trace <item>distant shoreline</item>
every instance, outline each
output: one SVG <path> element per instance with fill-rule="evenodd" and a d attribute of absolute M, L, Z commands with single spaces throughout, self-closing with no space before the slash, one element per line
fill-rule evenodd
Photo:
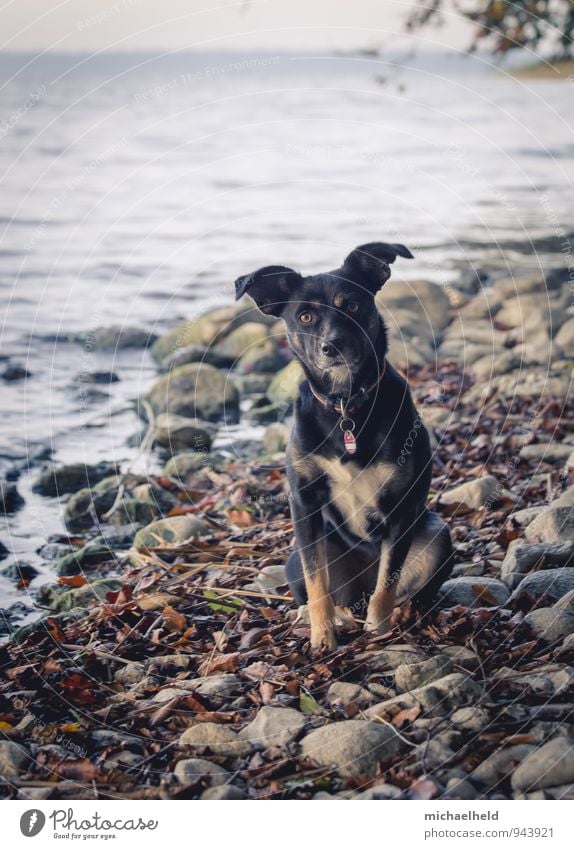
<path fill-rule="evenodd" d="M 557 62 L 549 62 L 541 61 L 527 65 L 521 68 L 511 71 L 512 75 L 519 78 L 569 80 L 574 82 L 574 59 L 569 60 L 561 60 Z"/>

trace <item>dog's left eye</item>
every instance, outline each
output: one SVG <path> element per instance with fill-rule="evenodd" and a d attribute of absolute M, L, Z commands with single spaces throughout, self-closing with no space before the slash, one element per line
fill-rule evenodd
<path fill-rule="evenodd" d="M 311 313 L 307 312 L 303 313 L 299 315 L 299 320 L 304 324 L 309 324 L 313 321 L 313 317 Z"/>
<path fill-rule="evenodd" d="M 360 307 L 358 303 L 354 302 L 350 302 L 347 306 L 347 312 L 351 314 L 355 314 L 359 311 Z"/>

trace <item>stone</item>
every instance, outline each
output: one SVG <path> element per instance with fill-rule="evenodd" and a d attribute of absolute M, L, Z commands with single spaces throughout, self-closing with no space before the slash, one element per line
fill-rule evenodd
<path fill-rule="evenodd" d="M 459 605 L 472 608 L 485 607 L 492 607 L 504 605 L 510 596 L 510 591 L 504 583 L 494 578 L 468 576 L 449 579 L 443 584 L 439 592 L 438 603 L 440 607 L 451 607 Z"/>
<path fill-rule="evenodd" d="M 10 552 L 8 548 L 0 541 L 0 561 L 1 561 L 7 558 L 10 554 Z"/>
<path fill-rule="evenodd" d="M 543 461 L 549 463 L 557 463 L 567 459 L 573 447 L 556 442 L 552 442 L 527 445 L 520 449 L 519 454 L 521 459 L 531 462 L 536 462 Z"/>
<path fill-rule="evenodd" d="M 177 780 L 182 786 L 187 787 L 193 785 L 201 779 L 205 779 L 210 786 L 213 787 L 224 785 L 231 780 L 231 774 L 223 768 L 204 759 L 200 758 L 178 760 L 174 770 L 174 775 Z"/>
<path fill-rule="evenodd" d="M 476 789 L 470 781 L 456 777 L 452 777 L 447 782 L 445 792 L 441 795 L 441 799 L 466 800 L 477 798 L 478 794 Z"/>
<path fill-rule="evenodd" d="M 232 365 L 233 359 L 221 353 L 214 347 L 209 347 L 201 345 L 190 345 L 169 354 L 165 359 L 161 361 L 160 367 L 161 371 L 167 372 L 182 365 L 186 365 L 190 363 L 205 363 L 213 366 L 217 368 L 227 368 Z"/>
<path fill-rule="evenodd" d="M 228 357 L 234 362 L 238 360 L 248 351 L 258 346 L 268 338 L 268 330 L 262 323 L 254 321 L 244 323 L 230 332 L 217 347 L 218 352 Z"/>
<path fill-rule="evenodd" d="M 233 383 L 224 373 L 205 363 L 191 363 L 174 369 L 155 382 L 147 396 L 147 400 L 156 416 L 165 413 L 175 414 L 190 418 L 197 418 L 212 422 L 224 420 L 228 423 L 236 423 L 239 418 L 239 394 Z"/>
<path fill-rule="evenodd" d="M 431 739 L 420 744 L 413 751 L 418 763 L 420 763 L 426 771 L 431 771 L 439 770 L 448 766 L 450 761 L 454 758 L 455 754 L 454 750 L 439 735 Z"/>
<path fill-rule="evenodd" d="M 468 776 L 471 780 L 490 789 L 494 788 L 506 779 L 523 760 L 537 750 L 535 746 L 527 744 L 520 744 L 497 750 L 480 763 Z"/>
<path fill-rule="evenodd" d="M 133 348 L 144 349 L 153 344 L 156 338 L 156 334 L 142 328 L 119 325 L 105 326 L 77 335 L 77 340 L 83 344 L 86 351 L 115 351 Z"/>
<path fill-rule="evenodd" d="M 177 545 L 191 540 L 195 540 L 212 532 L 212 528 L 207 523 L 196 517 L 185 515 L 165 518 L 151 523 L 137 532 L 133 544 L 135 549 L 155 548 L 167 545 Z"/>
<path fill-rule="evenodd" d="M 172 453 L 187 449 L 193 449 L 199 451 L 210 451 L 214 431 L 213 427 L 196 418 L 189 418 L 172 413 L 162 413 L 156 418 L 154 426 L 154 442 L 161 447 L 166 448 Z"/>
<path fill-rule="evenodd" d="M 427 280 L 402 280 L 392 279 L 376 294 L 375 303 L 379 309 L 384 308 L 391 312 L 395 309 L 407 310 L 415 313 L 430 324 L 438 332 L 446 327 L 450 321 L 451 309 L 449 297 L 442 286 Z"/>
<path fill-rule="evenodd" d="M 574 542 L 562 544 L 529 544 L 520 539 L 511 541 L 501 566 L 500 578 L 513 590 L 520 582 L 524 576 L 534 569 L 538 571 L 561 566 L 574 566 Z"/>
<path fill-rule="evenodd" d="M 480 667 L 479 659 L 476 653 L 464 646 L 454 645 L 440 647 L 441 654 L 448 657 L 452 662 L 457 671 L 460 671 L 460 668 L 470 672 L 474 671 Z"/>
<path fill-rule="evenodd" d="M 496 478 L 490 475 L 485 475 L 477 479 L 459 485 L 451 489 L 446 492 L 442 492 L 439 499 L 441 504 L 461 504 L 472 510 L 477 510 L 483 507 L 490 506 L 499 501 L 505 493 L 504 489 Z"/>
<path fill-rule="evenodd" d="M 510 605 L 518 603 L 523 595 L 531 596 L 538 602 L 544 598 L 547 603 L 553 603 L 574 588 L 574 569 L 570 567 L 561 567 L 532 573 L 524 577 L 513 592 L 510 601 Z"/>
<path fill-rule="evenodd" d="M 489 726 L 492 722 L 491 716 L 488 710 L 484 708 L 472 706 L 460 708 L 454 712 L 451 718 L 451 724 L 455 729 L 460 730 L 466 733 L 477 734 Z"/>
<path fill-rule="evenodd" d="M 408 644 L 394 644 L 386 649 L 376 652 L 368 659 L 367 664 L 370 669 L 375 669 L 379 671 L 394 670 L 403 664 L 418 663 L 427 659 L 428 655 L 417 646 L 413 646 Z"/>
<path fill-rule="evenodd" d="M 553 606 L 554 610 L 559 610 L 574 614 L 574 588 L 561 597 Z"/>
<path fill-rule="evenodd" d="M 383 800 L 398 799 L 403 795 L 400 789 L 390 784 L 382 783 L 384 784 L 379 784 L 353 796 L 352 801 L 361 800 Z"/>
<path fill-rule="evenodd" d="M 5 382 L 14 382 L 26 379 L 32 377 L 32 373 L 30 371 L 20 364 L 10 362 L 0 375 Z"/>
<path fill-rule="evenodd" d="M 424 366 L 434 361 L 436 357 L 434 349 L 430 343 L 423 339 L 416 337 L 412 337 L 408 339 L 404 337 L 395 337 L 391 336 L 389 340 L 387 357 L 394 365 L 408 373 L 409 368 L 413 367 Z"/>
<path fill-rule="evenodd" d="M 285 365 L 286 357 L 282 351 L 278 349 L 274 340 L 267 339 L 265 342 L 246 350 L 237 362 L 236 369 L 239 374 L 246 375 L 257 373 L 259 374 L 264 373 L 274 374 Z"/>
<path fill-rule="evenodd" d="M 34 482 L 32 487 L 33 491 L 44 496 L 55 497 L 70 493 L 75 493 L 82 489 L 90 488 L 106 478 L 121 474 L 118 464 L 102 462 L 97 464 L 76 463 L 44 468 Z"/>
<path fill-rule="evenodd" d="M 574 349 L 574 318 L 570 318 L 563 323 L 555 336 L 555 343 L 562 347 L 565 352 L 572 352 Z"/>
<path fill-rule="evenodd" d="M 574 614 L 567 611 L 558 609 L 554 606 L 547 608 L 541 608 L 533 610 L 524 617 L 523 624 L 528 626 L 537 638 L 552 642 L 562 639 L 570 634 L 574 633 Z"/>
<path fill-rule="evenodd" d="M 109 511 L 115 503 L 120 483 L 118 478 L 112 477 L 100 481 L 93 489 L 83 488 L 72 494 L 66 504 L 64 511 L 64 522 L 67 529 L 72 532 L 80 532 L 92 528 L 97 520 Z"/>
<path fill-rule="evenodd" d="M 166 463 L 163 470 L 164 474 L 170 477 L 174 477 L 183 483 L 187 482 L 191 475 L 204 468 L 212 467 L 218 458 L 217 454 L 204 451 L 188 451 L 176 454 L 169 459 Z"/>
<path fill-rule="evenodd" d="M 100 385 L 109 385 L 115 383 L 120 382 L 119 376 L 113 371 L 98 370 L 90 372 L 86 371 L 79 372 L 78 379 L 80 383 Z"/>
<path fill-rule="evenodd" d="M 289 435 L 289 429 L 287 425 L 279 422 L 275 422 L 267 427 L 263 436 L 262 444 L 267 454 L 273 454 L 285 451 Z"/>
<path fill-rule="evenodd" d="M 81 587 L 68 590 L 61 592 L 55 592 L 49 604 L 51 610 L 57 612 L 62 612 L 71 610 L 75 608 L 89 608 L 106 600 L 109 593 L 118 591 L 122 586 L 122 581 L 115 579 L 108 578 L 93 581 Z"/>
<path fill-rule="evenodd" d="M 408 692 L 443 677 L 453 671 L 453 665 L 451 660 L 445 656 L 440 654 L 421 662 L 412 664 L 402 664 L 395 671 L 395 685 L 398 692 Z"/>
<path fill-rule="evenodd" d="M 374 722 L 359 720 L 348 720 L 329 724 L 312 731 L 302 739 L 301 750 L 303 755 L 321 766 L 332 767 L 343 777 L 350 777 L 362 775 L 375 776 L 379 762 L 390 759 L 405 747 L 397 732 L 391 727 Z"/>
<path fill-rule="evenodd" d="M 354 702 L 359 708 L 366 707 L 375 701 L 373 694 L 358 684 L 340 681 L 337 681 L 331 684 L 326 694 L 327 702 L 332 705 L 347 705 Z"/>
<path fill-rule="evenodd" d="M 0 741 L 0 776 L 8 780 L 18 778 L 28 771 L 29 768 L 32 764 L 32 760 L 26 748 L 12 741 L 5 741 Z"/>
<path fill-rule="evenodd" d="M 144 678 L 144 672 L 140 665 L 133 664 L 127 664 L 120 667 L 114 674 L 114 680 L 124 686 L 129 687 L 136 685 Z"/>
<path fill-rule="evenodd" d="M 370 720 L 379 717 L 387 719 L 398 709 L 420 706 L 422 711 L 431 715 L 440 716 L 448 715 L 458 708 L 474 702 L 482 695 L 482 688 L 468 676 L 462 673 L 452 673 L 414 690 L 409 693 L 401 694 L 372 706 L 366 711 L 366 715 Z"/>
<path fill-rule="evenodd" d="M 293 360 L 276 374 L 269 385 L 266 394 L 272 404 L 278 404 L 286 406 L 292 405 L 299 394 L 299 387 L 304 378 L 304 374 L 301 366 L 297 361 Z"/>
<path fill-rule="evenodd" d="M 241 304 L 232 305 L 210 309 L 199 316 L 176 326 L 156 340 L 151 350 L 152 356 L 159 364 L 168 357 L 177 353 L 182 349 L 192 345 L 198 345 L 209 347 L 220 342 L 236 328 L 247 322 L 257 322 L 270 326 L 277 320 L 273 317 L 265 316 L 255 306 L 251 299 L 244 297 Z"/>
<path fill-rule="evenodd" d="M 531 542 L 563 543 L 568 542 L 574 542 L 574 509 L 568 505 L 560 507 L 551 507 L 545 510 L 530 523 L 525 530 L 526 539 Z"/>
<path fill-rule="evenodd" d="M 273 746 L 286 746 L 292 742 L 299 736 L 306 724 L 306 717 L 294 709 L 269 706 L 264 706 L 259 709 L 256 717 L 239 732 L 239 737 L 251 743 L 255 746 L 263 749 Z"/>
<path fill-rule="evenodd" d="M 35 567 L 29 563 L 21 561 L 16 561 L 3 569 L 1 574 L 13 580 L 21 582 L 27 583 L 34 579 L 39 573 Z"/>
<path fill-rule="evenodd" d="M 560 493 L 560 495 L 553 499 L 550 505 L 552 507 L 570 506 L 574 506 L 574 486 L 567 487 L 567 489 Z"/>
<path fill-rule="evenodd" d="M 490 353 L 472 362 L 471 369 L 477 376 L 486 377 L 493 375 L 501 375 L 524 367 L 522 355 L 514 350 L 510 350 L 502 353 L 494 354 Z"/>
<path fill-rule="evenodd" d="M 252 744 L 248 741 L 239 738 L 238 734 L 229 727 L 215 723 L 207 722 L 198 724 L 187 729 L 179 738 L 179 744 L 196 748 L 208 748 L 212 754 L 233 757 L 246 757 L 252 750 Z"/>
<path fill-rule="evenodd" d="M 0 515 L 7 515 L 15 512 L 23 506 L 24 500 L 19 493 L 15 483 L 3 480 L 0 480 Z"/>
<path fill-rule="evenodd" d="M 219 801 L 228 800 L 247 800 L 249 797 L 240 789 L 232 785 L 222 785 L 208 788 L 201 796 L 201 800 L 215 800 Z"/>
<path fill-rule="evenodd" d="M 546 788 L 574 782 L 574 743 L 560 736 L 548 742 L 530 752 L 512 774 L 511 783 L 513 790 L 524 792 Z"/>

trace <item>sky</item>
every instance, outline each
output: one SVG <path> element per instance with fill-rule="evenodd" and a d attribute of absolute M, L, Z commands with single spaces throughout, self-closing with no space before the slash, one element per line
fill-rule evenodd
<path fill-rule="evenodd" d="M 404 21 L 415 0 L 96 0 L 0 0 L 0 49 L 14 51 L 40 51 L 49 50 L 75 52 L 107 49 L 116 51 L 190 48 L 218 50 L 284 49 L 297 51 L 395 47 L 399 36 L 403 47 L 409 43 L 404 31 Z M 430 27 L 417 36 L 418 46 L 448 45 L 463 49 L 469 42 L 470 24 L 451 11 L 443 28 Z"/>

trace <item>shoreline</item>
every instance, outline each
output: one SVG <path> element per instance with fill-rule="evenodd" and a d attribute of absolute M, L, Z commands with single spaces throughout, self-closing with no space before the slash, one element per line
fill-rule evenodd
<path fill-rule="evenodd" d="M 382 309 L 402 327 L 392 338 L 389 360 L 405 370 L 435 451 L 432 506 L 451 523 L 458 561 L 430 616 L 420 620 L 406 608 L 390 636 L 371 638 L 346 617 L 337 653 L 320 661 L 310 655 L 304 610 L 298 622 L 282 573 L 291 536 L 283 458 L 289 409 L 298 386 L 298 368 L 288 363 L 283 327 L 244 307 L 220 307 L 159 337 L 150 350 L 164 370 L 144 398 L 147 423 L 141 449 L 165 461 L 158 475 L 93 471 L 90 489 L 76 487 L 69 465 L 44 476 L 43 487 L 65 492 L 68 530 L 77 543 L 58 553 L 59 585 L 43 588 L 40 599 L 51 611 L 0 648 L 3 669 L 0 754 L 7 798 L 281 798 L 419 798 L 423 782 L 432 782 L 431 798 L 488 798 L 502 789 L 505 798 L 562 798 L 574 777 L 533 789 L 519 772 L 528 768 L 528 754 L 574 733 L 556 708 L 574 689 L 574 609 L 574 545 L 571 522 L 574 502 L 574 435 L 571 428 L 572 296 L 566 277 L 546 293 L 532 274 L 483 288 L 474 280 L 442 290 L 435 284 L 391 281 L 378 299 Z M 212 447 L 223 419 L 267 426 L 261 445 L 239 444 L 236 458 Z M 475 763 L 468 751 L 477 746 L 493 758 Z M 493 764 L 501 751 L 511 751 L 507 765 Z"/>

